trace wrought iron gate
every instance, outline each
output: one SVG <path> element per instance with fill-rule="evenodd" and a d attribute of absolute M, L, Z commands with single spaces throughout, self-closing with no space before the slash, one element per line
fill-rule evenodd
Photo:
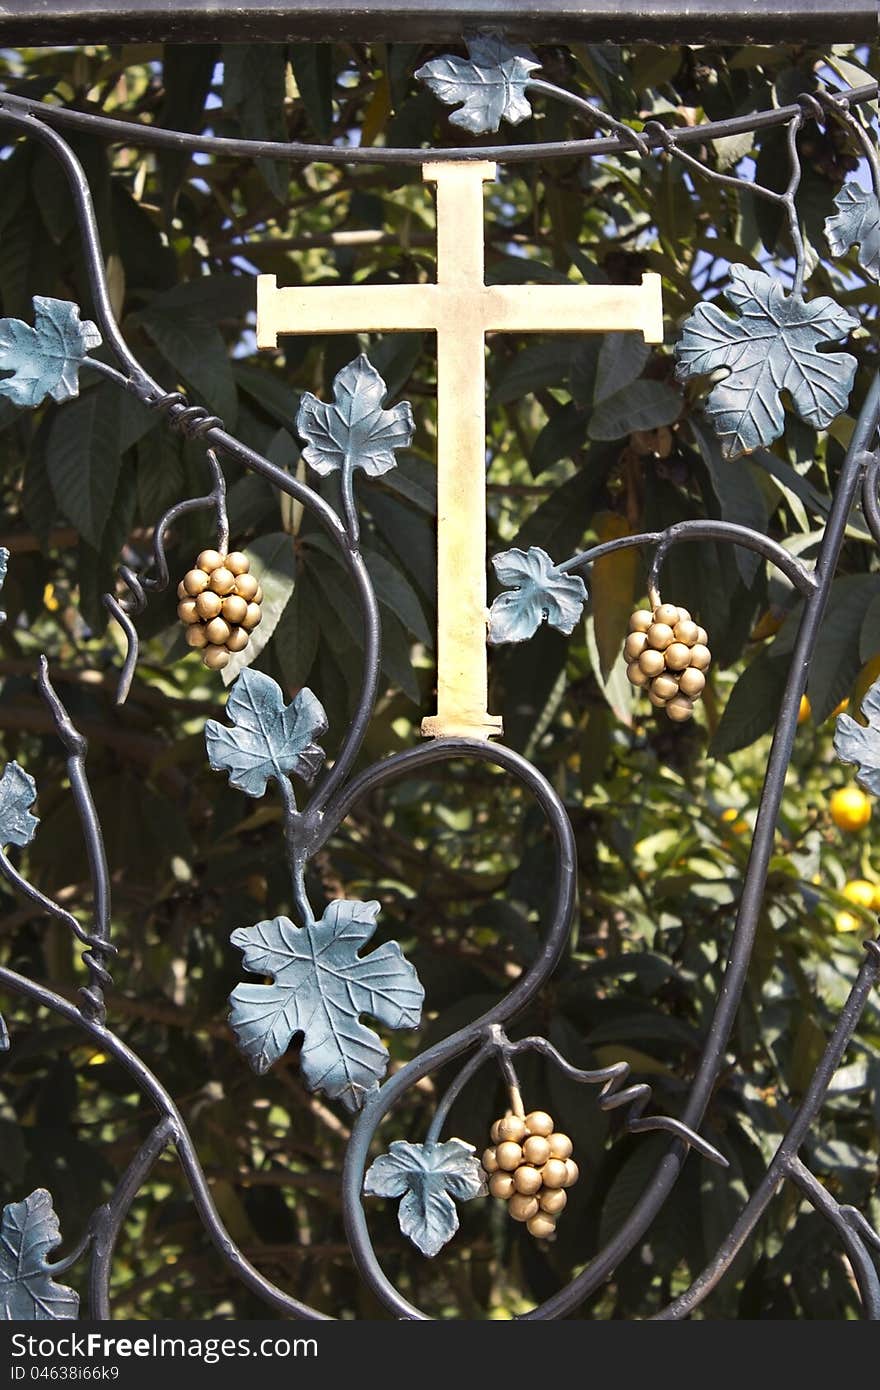
<path fill-rule="evenodd" d="M 297 423 L 313 470 L 340 474 L 342 503 L 338 512 L 311 486 L 247 447 L 205 409 L 163 389 L 134 356 L 114 317 L 89 183 L 66 136 L 80 130 L 149 147 L 278 159 L 419 167 L 490 159 L 503 163 L 623 152 L 680 161 L 695 180 L 742 186 L 742 177 L 710 168 L 691 152 L 711 140 L 771 126 L 786 135 L 791 174 L 783 191 L 748 183 L 787 218 L 795 260 L 791 292 L 765 272 L 734 264 L 727 296 L 736 318 L 701 303 L 684 325 L 676 347 L 679 379 L 718 372 L 705 407 L 728 458 L 769 444 L 783 430 L 782 389 L 803 418 L 823 427 L 846 407 L 856 361 L 838 348 L 857 322 L 831 299 L 803 296 L 809 261 L 794 201 L 801 174 L 797 140 L 805 125 L 841 125 L 861 144 L 873 187 L 846 184 L 826 225 L 833 252 L 859 244 L 864 268 L 880 276 L 880 163 L 873 131 L 860 114 L 879 94 L 874 82 L 847 91 L 818 89 L 761 114 L 679 129 L 650 120 L 639 133 L 570 92 L 542 80 L 530 50 L 485 36 L 471 42 L 468 57 L 433 58 L 418 74 L 468 133 L 482 135 L 529 114 L 529 93 L 576 106 L 589 128 L 582 141 L 417 149 L 288 146 L 139 127 L 9 94 L 0 97 L 0 123 L 6 135 L 37 142 L 64 170 L 86 252 L 96 323 L 82 322 L 75 304 L 35 299 L 33 327 L 9 318 L 0 322 L 0 392 L 22 408 L 76 396 L 80 372 L 97 371 L 204 448 L 212 490 L 174 503 L 156 528 L 151 561 L 142 571 L 121 565 L 118 590 L 103 599 L 128 641 L 117 699 L 124 702 L 138 659 L 137 620 L 153 594 L 169 585 L 165 535 L 183 513 L 202 508 L 216 518 L 216 552 L 205 552 L 179 591 L 195 645 L 236 672 L 224 723 L 209 721 L 206 732 L 209 763 L 249 796 L 280 795 L 297 922 L 279 916 L 234 934 L 248 971 L 273 981 L 237 987 L 231 1019 L 241 1050 L 261 1073 L 302 1033 L 301 1075 L 309 1086 L 345 1103 L 356 1116 L 341 1181 L 351 1258 L 375 1296 L 396 1317 L 424 1318 L 388 1277 L 372 1245 L 364 1194 L 401 1198 L 400 1229 L 429 1257 L 458 1229 L 457 1203 L 483 1195 L 486 1179 L 527 1164 L 545 1174 L 541 1189 L 505 1179 L 495 1187 L 519 1192 L 537 1236 L 551 1232 L 567 1186 L 576 1178 L 564 1137 L 534 1117 L 527 1138 L 514 1059 L 534 1050 L 586 1087 L 583 1104 L 621 1113 L 623 1131 L 669 1136 L 651 1177 L 629 1215 L 577 1276 L 524 1317 L 559 1318 L 577 1309 L 645 1235 L 693 1150 L 718 1165 L 727 1159 L 699 1130 L 725 1059 L 753 950 L 799 709 L 852 506 L 859 498 L 872 536 L 880 544 L 879 382 L 870 386 L 852 434 L 814 565 L 755 530 L 728 521 L 685 520 L 655 532 L 611 539 L 567 559 L 534 548 L 493 557 L 504 591 L 489 611 L 489 643 L 528 640 L 544 621 L 569 633 L 582 612 L 591 566 L 604 556 L 634 546 L 650 554 L 650 604 L 629 658 L 637 684 L 671 673 L 673 683 L 657 704 L 677 699 L 684 718 L 702 689 L 701 675 L 685 687 L 670 655 L 642 679 L 637 662 L 657 624 L 668 623 L 697 673 L 709 662 L 687 655 L 707 646 L 685 611 L 658 615 L 663 561 L 682 542 L 712 540 L 746 548 L 778 568 L 803 598 L 723 982 L 680 1118 L 654 1113 L 649 1085 L 630 1083 L 628 1063 L 577 1070 L 543 1037 L 510 1038 L 507 1031 L 553 973 L 568 940 L 575 906 L 575 841 L 568 814 L 556 790 L 526 758 L 497 742 L 448 734 L 355 771 L 378 695 L 381 616 L 360 544 L 354 473 L 383 473 L 409 438 L 405 403 L 384 409 L 385 384 L 364 357 L 339 373 L 335 405 L 304 397 Z M 305 869 L 356 804 L 373 790 L 428 767 L 450 762 L 499 767 L 532 796 L 554 843 L 553 908 L 538 953 L 501 1002 L 384 1079 L 389 1055 L 362 1012 L 395 1029 L 418 1026 L 424 990 L 395 942 L 359 956 L 375 930 L 378 903 L 337 900 L 317 921 L 306 890 Z M 77 1248 L 53 1264 L 47 1256 L 61 1239 L 50 1196 L 41 1189 L 4 1209 L 4 1240 L 18 1267 L 0 1265 L 0 1294 L 5 1318 L 76 1318 L 79 1298 L 59 1277 L 85 1265 L 91 1317 L 110 1318 L 110 1265 L 132 1203 L 161 1155 L 173 1147 L 207 1233 L 234 1274 L 274 1310 L 298 1318 L 324 1317 L 275 1285 L 245 1258 L 223 1225 L 183 1116 L 159 1077 L 106 1022 L 115 944 L 110 939 L 110 875 L 89 784 L 85 741 L 72 723 L 41 659 L 35 678 L 67 757 L 70 788 L 88 852 L 95 913 L 88 927 L 25 880 L 4 850 L 0 870 L 8 883 L 73 932 L 84 947 L 89 981 L 75 1002 L 3 966 L 0 986 L 75 1026 L 125 1070 L 159 1114 L 154 1127 Z M 233 640 L 257 589 L 243 589 L 235 622 L 219 617 L 243 567 L 228 554 L 223 458 L 233 458 L 317 517 L 348 573 L 364 634 L 362 696 L 338 757 L 321 775 L 325 722 L 319 694 L 303 689 L 287 707 L 277 684 L 248 667 L 247 639 Z M 790 1183 L 832 1227 L 852 1269 L 866 1318 L 880 1319 L 879 1238 L 861 1212 L 837 1201 L 812 1173 L 799 1152 L 880 976 L 880 941 L 873 939 L 816 1070 L 766 1171 L 703 1272 L 657 1316 L 676 1320 L 690 1315 L 727 1272 L 778 1190 Z M 442 1135 L 452 1102 L 481 1068 L 495 1066 L 509 1088 L 512 1120 L 480 1161 L 471 1145 Z M 369 1167 L 377 1129 L 409 1089 L 456 1058 L 462 1063 L 421 1143 L 400 1134 Z M 880 781 L 880 687 L 865 700 L 868 729 L 841 715 L 836 748 L 873 791 Z M 5 846 L 26 846 L 33 837 L 35 785 L 26 770 L 10 762 L 0 781 L 0 836 Z M 103 341 L 116 365 L 89 355 Z M 215 592 L 218 600 L 195 612 L 199 594 Z M 293 778 L 315 788 L 297 802 Z"/>

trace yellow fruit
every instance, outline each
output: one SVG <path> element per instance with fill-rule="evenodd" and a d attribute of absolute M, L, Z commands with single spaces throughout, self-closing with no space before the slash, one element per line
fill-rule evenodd
<path fill-rule="evenodd" d="M 878 888 L 874 884 L 862 879 L 855 879 L 847 882 L 843 889 L 843 895 L 848 901 L 867 908 L 872 908 Z"/>
<path fill-rule="evenodd" d="M 230 635 L 227 639 L 226 644 L 227 649 L 231 652 L 238 652 L 243 650 L 248 644 L 250 639 L 248 634 L 242 627 L 232 627 Z"/>
<path fill-rule="evenodd" d="M 871 819 L 872 810 L 869 798 L 860 788 L 851 786 L 837 789 L 832 795 L 829 802 L 829 812 L 834 823 L 841 831 L 854 832 L 863 829 Z"/>
<path fill-rule="evenodd" d="M 880 653 L 876 653 L 862 668 L 854 684 L 852 692 L 852 704 L 854 715 L 860 722 L 865 723 L 865 718 L 861 714 L 862 701 L 870 688 L 880 676 Z"/>
<path fill-rule="evenodd" d="M 852 913 L 846 910 L 839 910 L 835 916 L 835 930 L 842 933 L 856 931 L 865 925 L 859 917 Z"/>
<path fill-rule="evenodd" d="M 482 1154 L 481 1162 L 484 1170 L 487 1174 L 495 1174 L 498 1170 L 498 1165 L 496 1153 L 494 1147 L 488 1147 Z"/>
<path fill-rule="evenodd" d="M 805 693 L 800 700 L 797 722 L 799 726 L 810 720 L 812 712 L 811 705 L 808 698 Z"/>

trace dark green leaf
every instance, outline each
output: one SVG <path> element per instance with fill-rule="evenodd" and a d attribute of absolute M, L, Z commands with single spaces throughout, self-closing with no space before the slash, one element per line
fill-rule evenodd
<path fill-rule="evenodd" d="M 80 398 L 56 412 L 53 418 L 46 447 L 47 469 L 58 506 L 83 537 L 94 549 L 98 549 L 112 508 L 119 478 L 122 455 L 122 396 L 117 385 L 107 382 L 88 390 Z"/>

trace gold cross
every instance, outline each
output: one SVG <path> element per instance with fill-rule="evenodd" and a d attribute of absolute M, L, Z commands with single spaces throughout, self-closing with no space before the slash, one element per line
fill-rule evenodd
<path fill-rule="evenodd" d="M 521 285 L 484 285 L 484 234 L 482 184 L 495 178 L 495 165 L 487 162 L 425 163 L 422 178 L 437 185 L 437 283 L 277 288 L 275 275 L 257 277 L 257 340 L 259 348 L 275 348 L 279 333 L 332 333 L 434 331 L 437 337 L 438 597 L 438 667 L 437 714 L 422 721 L 425 736 L 463 736 L 485 740 L 502 732 L 500 717 L 488 714 L 488 666 L 487 662 L 485 334 L 490 331 L 574 333 L 641 330 L 646 342 L 659 344 L 663 337 L 660 275 L 645 273 L 639 286 Z"/>

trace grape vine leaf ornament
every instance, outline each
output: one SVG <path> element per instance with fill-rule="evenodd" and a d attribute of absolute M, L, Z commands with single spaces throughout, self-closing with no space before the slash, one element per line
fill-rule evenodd
<path fill-rule="evenodd" d="M 833 201 L 838 211 L 826 219 L 825 232 L 831 254 L 837 258 L 842 257 L 854 244 L 859 246 L 858 262 L 864 271 L 874 280 L 880 279 L 880 203 L 875 193 L 850 180 L 840 190 Z"/>
<path fill-rule="evenodd" d="M 415 428 L 410 402 L 401 402 L 388 411 L 382 407 L 388 389 L 383 379 L 363 353 L 338 372 L 333 383 L 334 402 L 325 404 L 309 391 L 302 396 L 296 419 L 296 427 L 306 446 L 302 453 L 306 463 L 320 475 L 360 468 L 373 478 L 379 476 L 396 466 L 395 450 L 410 446 Z"/>
<path fill-rule="evenodd" d="M 833 743 L 835 752 L 841 762 L 857 765 L 856 779 L 865 789 L 876 796 L 880 796 L 880 680 L 870 687 L 861 704 L 861 712 L 868 720 L 867 726 L 860 724 L 856 719 L 845 713 L 838 715 Z"/>
<path fill-rule="evenodd" d="M 435 1257 L 458 1229 L 460 1223 L 455 1201 L 467 1201 L 486 1193 L 483 1171 L 473 1146 L 455 1137 L 444 1142 L 422 1144 L 399 1140 L 391 1142 L 388 1152 L 377 1157 L 365 1175 L 364 1192 L 369 1195 L 401 1199 L 398 1211 L 399 1230 L 427 1257 Z"/>
<path fill-rule="evenodd" d="M 534 53 L 523 47 L 512 48 L 496 36 L 475 36 L 467 39 L 468 58 L 445 55 L 427 63 L 415 71 L 415 77 L 428 86 L 441 102 L 451 106 L 461 103 L 461 108 L 450 115 L 450 122 L 474 134 L 497 132 L 502 120 L 516 125 L 531 115 L 531 107 L 525 93 L 530 74 L 542 66 Z"/>
<path fill-rule="evenodd" d="M 0 369 L 12 374 L 0 380 L 0 393 L 19 407 L 37 407 L 49 396 L 58 403 L 77 397 L 79 390 L 79 370 L 90 350 L 102 344 L 101 334 L 93 322 L 80 320 L 78 306 L 74 303 L 36 295 L 33 299 L 35 321 L 33 328 L 15 318 L 0 318 Z"/>
<path fill-rule="evenodd" d="M 9 554 L 8 548 L 0 547 L 0 589 L 2 589 L 6 579 L 8 566 Z M 0 624 L 5 623 L 7 616 L 5 610 L 0 609 Z"/>
<path fill-rule="evenodd" d="M 787 295 L 779 282 L 763 272 L 733 264 L 726 296 L 737 315 L 731 318 L 714 303 L 700 303 L 686 322 L 676 350 L 676 376 L 681 380 L 725 369 L 726 375 L 712 386 L 704 408 L 721 440 L 722 452 L 729 459 L 768 445 L 784 431 L 784 411 L 779 393 L 786 389 L 799 416 L 817 428 L 826 428 L 846 407 L 858 364 L 851 354 L 819 352 L 819 343 L 843 341 L 859 322 L 826 295 L 807 301 L 799 294 Z"/>
<path fill-rule="evenodd" d="M 377 1034 L 360 1022 L 362 1012 L 396 1030 L 419 1026 L 424 993 L 413 966 L 406 961 L 397 942 L 386 942 L 364 957 L 357 953 L 375 933 L 380 903 L 340 900 L 331 903 L 320 921 L 299 929 L 284 915 L 232 933 L 231 941 L 243 950 L 245 968 L 252 973 L 272 977 L 272 984 L 241 984 L 232 992 L 230 1022 L 242 1050 L 257 1073 L 262 1074 L 282 1055 L 297 1032 L 302 1034 L 300 1065 L 306 1085 L 356 1110 L 385 1074 L 389 1054 Z"/>
<path fill-rule="evenodd" d="M 516 548 L 494 555 L 492 563 L 499 581 L 508 587 L 508 591 L 498 596 L 490 606 L 488 622 L 488 640 L 491 645 L 529 640 L 544 621 L 569 636 L 580 618 L 587 595 L 586 586 L 580 576 L 561 571 L 542 548 L 531 546 L 527 552 Z"/>
<path fill-rule="evenodd" d="M 59 1223 L 48 1191 L 38 1188 L 21 1202 L 11 1203 L 4 1208 L 0 1225 L 0 1321 L 26 1320 L 31 1321 L 72 1320 L 78 1318 L 79 1296 L 72 1288 L 54 1282 L 46 1255 L 61 1243 Z"/>
<path fill-rule="evenodd" d="M 33 778 L 14 760 L 6 765 L 0 780 L 0 847 L 11 844 L 21 848 L 28 845 L 33 838 L 39 821 L 29 810 L 36 797 L 36 785 Z"/>
<path fill-rule="evenodd" d="M 326 755 L 315 741 L 326 732 L 328 725 L 326 714 L 319 700 L 308 688 L 301 689 L 290 704 L 285 706 L 281 689 L 272 677 L 246 667 L 235 681 L 227 702 L 226 712 L 233 722 L 232 728 L 211 719 L 205 725 L 205 735 L 209 762 L 214 771 L 227 771 L 231 785 L 253 797 L 261 797 L 265 792 L 269 777 L 281 783 L 291 771 L 311 783 Z"/>

